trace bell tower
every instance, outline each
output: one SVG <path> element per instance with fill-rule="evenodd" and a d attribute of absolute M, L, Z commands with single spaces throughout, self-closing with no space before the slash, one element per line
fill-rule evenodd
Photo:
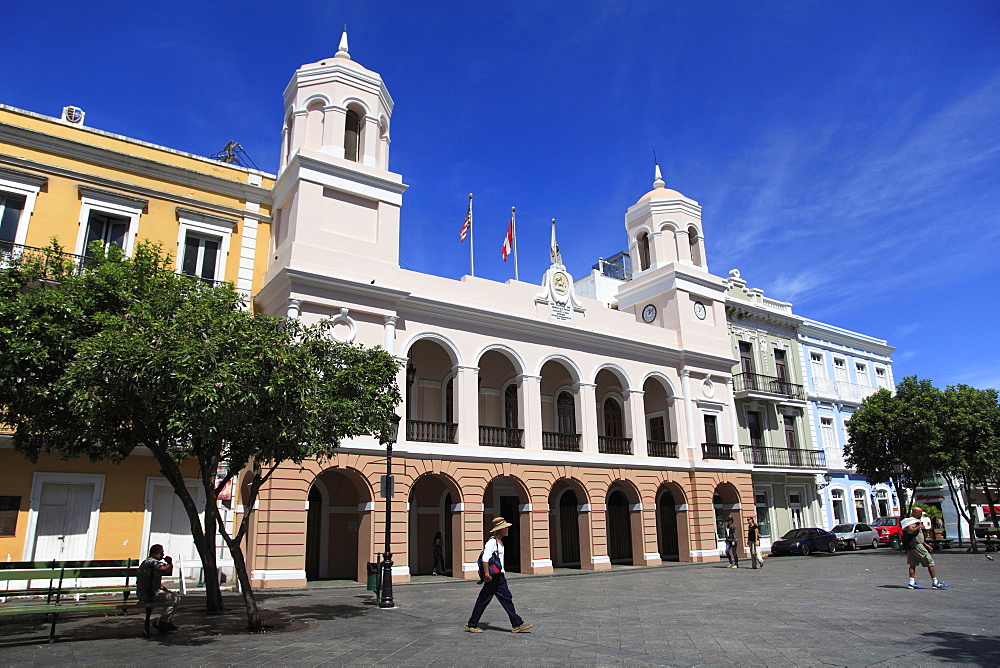
<path fill-rule="evenodd" d="M 620 287 L 617 298 L 619 310 L 633 312 L 638 319 L 650 324 L 676 330 L 679 338 L 698 337 L 703 341 L 710 339 L 726 339 L 723 279 L 709 274 L 706 256 L 700 204 L 677 191 L 666 188 L 658 164 L 655 168 L 653 188 L 626 211 L 625 221 L 634 278 Z"/>
<path fill-rule="evenodd" d="M 335 56 L 300 66 L 284 91 L 284 122 L 279 173 L 275 183 L 269 278 L 285 267 L 320 273 L 370 272 L 373 262 L 398 267 L 399 213 L 405 188 L 401 176 L 389 171 L 390 121 L 394 103 L 379 74 L 363 67 L 351 58 L 345 29 Z"/>

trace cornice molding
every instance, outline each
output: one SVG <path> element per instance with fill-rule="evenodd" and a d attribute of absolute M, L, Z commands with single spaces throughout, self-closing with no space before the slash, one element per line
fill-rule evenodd
<path fill-rule="evenodd" d="M 263 187 L 213 176 L 195 170 L 169 165 L 150 159 L 127 154 L 69 139 L 0 122 L 0 142 L 83 162 L 95 164 L 144 177 L 185 186 L 250 202 L 267 203 L 271 201 L 269 191 Z M 198 157 L 175 153 L 180 156 L 194 160 Z M 157 150 L 164 150 L 160 147 L 148 145 Z M 216 163 L 221 167 L 225 167 L 224 163 Z M 255 172 L 242 172 L 248 175 Z"/>
<path fill-rule="evenodd" d="M 150 200 L 156 200 L 181 204 L 191 207 L 199 207 L 241 218 L 248 218 L 266 222 L 271 220 L 270 216 L 257 211 L 253 211 L 231 207 L 195 198 L 183 196 L 134 184 L 88 174 L 74 170 L 39 163 L 10 155 L 0 154 L 0 163 L 36 170 L 51 175 L 104 187 L 125 190 L 145 196 Z M 270 207 L 271 203 L 270 196 L 262 203 Z"/>

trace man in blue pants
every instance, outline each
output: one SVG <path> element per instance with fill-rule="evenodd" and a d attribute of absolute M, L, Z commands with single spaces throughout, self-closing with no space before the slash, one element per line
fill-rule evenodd
<path fill-rule="evenodd" d="M 494 596 L 498 599 L 509 617 L 512 627 L 511 632 L 517 633 L 529 630 L 533 625 L 524 623 L 522 618 L 516 612 L 505 576 L 503 538 L 507 536 L 509 529 L 512 525 L 501 517 L 493 519 L 490 538 L 486 543 L 480 560 L 483 566 L 482 575 L 484 582 L 465 630 L 472 633 L 483 633 L 478 626 L 481 616 Z"/>

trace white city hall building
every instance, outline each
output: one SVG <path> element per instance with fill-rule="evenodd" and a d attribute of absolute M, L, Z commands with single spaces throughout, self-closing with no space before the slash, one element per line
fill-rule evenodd
<path fill-rule="evenodd" d="M 502 515 L 514 524 L 506 549 L 509 570 L 541 574 L 562 567 L 602 570 L 618 564 L 657 565 L 663 560 L 712 561 L 719 559 L 718 523 L 730 515 L 742 527 L 742 512 L 755 513 L 750 470 L 738 446 L 732 374 L 735 362 L 726 325 L 724 280 L 709 272 L 700 204 L 665 186 L 657 171 L 653 189 L 622 209 L 634 274 L 606 301 L 581 296 L 562 262 L 553 231 L 552 265 L 538 283 L 489 281 L 468 276 L 455 280 L 404 270 L 399 265 L 400 214 L 406 188 L 402 176 L 389 170 L 392 99 L 380 76 L 352 60 L 344 39 L 336 56 L 300 67 L 287 87 L 280 168 L 273 191 L 271 234 L 264 285 L 254 297 L 255 309 L 313 321 L 333 317 L 336 339 L 386 348 L 402 362 L 398 380 L 405 398 L 397 413 L 404 419 L 394 451 L 391 541 L 396 581 L 431 572 L 434 535 L 443 533 L 447 572 L 458 578 L 477 578 L 477 556 L 491 518 Z M 369 437 L 344 442 L 331 460 L 282 467 L 264 487 L 253 522 L 249 552 L 253 580 L 263 587 L 299 586 L 316 578 L 365 578 L 365 565 L 382 547 L 386 529 L 379 483 L 385 471 L 385 447 Z"/>

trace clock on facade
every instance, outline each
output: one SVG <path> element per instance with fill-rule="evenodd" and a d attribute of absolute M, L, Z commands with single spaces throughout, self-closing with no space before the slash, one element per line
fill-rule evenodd
<path fill-rule="evenodd" d="M 707 313 L 705 305 L 701 301 L 696 301 L 694 305 L 694 310 L 696 317 L 702 320 L 706 318 Z"/>
<path fill-rule="evenodd" d="M 555 292 L 560 295 L 566 295 L 569 291 L 569 281 L 567 275 L 562 272 L 557 272 L 553 274 L 552 285 Z"/>
<path fill-rule="evenodd" d="M 652 304 L 647 304 L 644 308 L 642 312 L 642 316 L 643 320 L 647 323 L 651 323 L 656 317 L 657 311 L 656 307 Z"/>

